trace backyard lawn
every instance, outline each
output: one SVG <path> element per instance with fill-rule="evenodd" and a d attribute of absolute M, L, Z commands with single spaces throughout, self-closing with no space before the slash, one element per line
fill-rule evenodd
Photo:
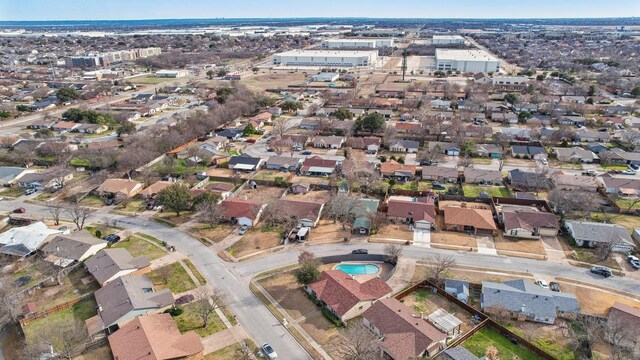
<path fill-rule="evenodd" d="M 69 324 L 76 320 L 83 322 L 89 318 L 97 314 L 97 305 L 94 299 L 80 302 L 69 308 L 50 315 L 46 317 L 34 321 L 26 325 L 23 329 L 27 342 L 37 339 L 37 334 L 46 326 L 50 324 Z"/>
<path fill-rule="evenodd" d="M 498 355 L 500 359 L 512 359 L 517 358 L 521 360 L 534 360 L 539 358 L 537 355 L 525 348 L 514 344 L 508 339 L 503 336 L 497 331 L 489 327 L 485 327 L 477 332 L 463 343 L 462 346 L 478 357 L 484 357 L 489 346 L 494 346 L 498 351 Z"/>
<path fill-rule="evenodd" d="M 135 257 L 139 256 L 144 255 L 151 261 L 159 258 L 165 255 L 167 253 L 165 251 L 157 246 L 152 244 L 145 240 L 134 236 L 128 238 L 120 241 L 113 246 L 115 248 L 124 248 L 128 250 L 131 255 Z"/>
<path fill-rule="evenodd" d="M 79 203 L 83 206 L 99 208 L 104 206 L 105 204 L 103 200 L 103 199 L 96 195 L 88 195 L 83 198 Z M 69 201 L 71 202 L 73 201 L 72 197 L 68 197 L 70 198 L 65 198 L 65 201 Z"/>
<path fill-rule="evenodd" d="M 225 329 L 225 325 L 214 311 L 208 318 L 208 326 L 205 328 L 203 327 L 204 323 L 202 319 L 195 310 L 194 305 L 187 305 L 183 307 L 184 312 L 180 315 L 173 318 L 177 326 L 181 333 L 184 333 L 188 331 L 193 330 L 202 337 L 204 337 Z"/>
<path fill-rule="evenodd" d="M 591 220 L 599 222 L 610 221 L 615 224 L 626 227 L 629 231 L 633 231 L 634 228 L 640 227 L 640 217 L 636 216 L 619 214 L 611 214 L 595 213 L 595 212 L 591 214 Z"/>
<path fill-rule="evenodd" d="M 467 185 L 463 185 L 463 192 L 465 197 L 476 197 L 474 198 L 480 197 L 481 192 L 486 192 L 489 196 L 494 197 L 510 197 L 508 190 L 504 187 L 496 186 L 489 186 Z"/>
<path fill-rule="evenodd" d="M 196 288 L 196 285 L 182 265 L 178 262 L 173 263 L 152 271 L 148 274 L 153 283 L 156 290 L 160 290 L 166 288 L 170 289 L 172 293 L 179 294 Z M 161 275 L 165 271 L 170 271 L 167 281 L 165 282 Z"/>
<path fill-rule="evenodd" d="M 622 210 L 626 211 L 640 209 L 640 199 L 636 198 L 620 198 L 616 200 L 615 201 L 616 205 L 619 206 Z"/>

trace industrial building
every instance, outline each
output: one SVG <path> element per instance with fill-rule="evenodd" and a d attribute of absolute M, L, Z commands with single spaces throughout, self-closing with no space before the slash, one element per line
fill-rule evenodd
<path fill-rule="evenodd" d="M 485 51 L 481 50 L 442 49 L 436 49 L 435 60 L 436 58 L 436 70 L 446 71 L 475 72 L 495 72 L 499 71 L 500 65 L 500 60 L 492 56 Z"/>
<path fill-rule="evenodd" d="M 460 44 L 464 44 L 465 40 L 462 36 L 458 35 L 433 35 L 432 42 L 433 45 L 445 45 Z"/>
<path fill-rule="evenodd" d="M 333 51 L 323 50 L 319 51 L 309 50 L 294 50 L 272 55 L 272 65 L 295 66 L 327 66 L 346 67 L 369 66 L 375 64 L 378 56 L 377 51 Z"/>
<path fill-rule="evenodd" d="M 322 42 L 321 47 L 327 49 L 354 48 L 372 48 L 389 47 L 393 46 L 394 40 L 392 39 L 330 39 Z"/>
<path fill-rule="evenodd" d="M 150 47 L 148 48 L 142 48 L 127 50 L 113 51 L 99 55 L 79 56 L 71 57 L 66 59 L 66 65 L 71 67 L 86 68 L 101 67 L 105 68 L 122 63 L 124 61 L 132 61 L 140 58 L 144 58 L 161 54 L 161 48 L 155 47 Z"/>
<path fill-rule="evenodd" d="M 186 70 L 181 70 L 178 69 L 174 70 L 160 70 L 155 73 L 156 78 L 157 77 L 164 78 L 180 78 L 188 75 L 188 71 Z"/>
<path fill-rule="evenodd" d="M 71 67 L 84 68 L 91 68 L 96 67 L 100 65 L 100 58 L 97 56 L 76 56 L 78 57 L 73 57 L 66 59 L 66 65 Z"/>

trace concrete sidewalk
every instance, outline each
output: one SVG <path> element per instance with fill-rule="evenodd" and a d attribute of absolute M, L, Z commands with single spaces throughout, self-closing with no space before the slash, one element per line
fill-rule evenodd
<path fill-rule="evenodd" d="M 238 325 L 225 330 L 220 331 L 208 336 L 201 339 L 204 347 L 204 355 L 218 350 L 236 343 L 242 342 L 246 339 L 250 338 L 246 331 L 242 327 Z"/>

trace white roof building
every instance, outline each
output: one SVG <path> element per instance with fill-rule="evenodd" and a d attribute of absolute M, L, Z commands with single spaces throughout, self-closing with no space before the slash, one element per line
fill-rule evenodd
<path fill-rule="evenodd" d="M 22 227 L 12 228 L 5 232 L 0 234 L 0 244 L 3 245 L 0 249 L 0 253 L 23 257 L 37 250 L 50 236 L 63 233 L 63 230 L 50 229 L 42 222 L 38 222 Z"/>
<path fill-rule="evenodd" d="M 432 42 L 432 44 L 437 45 L 462 44 L 466 43 L 465 42 L 465 40 L 462 36 L 458 35 L 433 35 Z"/>
<path fill-rule="evenodd" d="M 347 51 L 325 50 L 293 50 L 273 55 L 272 60 L 273 65 L 292 66 L 332 66 L 347 67 L 370 66 L 376 63 L 378 52 L 374 50 L 370 51 Z"/>
<path fill-rule="evenodd" d="M 481 50 L 446 49 L 436 49 L 436 69 L 443 71 L 452 70 L 450 71 L 473 72 L 495 72 L 499 71 L 500 65 L 500 60 L 494 57 L 485 51 Z"/>

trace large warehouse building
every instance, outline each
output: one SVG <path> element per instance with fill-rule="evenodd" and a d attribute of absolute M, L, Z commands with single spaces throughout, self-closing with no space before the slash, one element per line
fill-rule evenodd
<path fill-rule="evenodd" d="M 323 50 L 319 51 L 309 50 L 295 50 L 272 55 L 272 61 L 273 65 L 294 66 L 330 66 L 345 67 L 370 66 L 376 63 L 378 55 L 377 51 L 333 51 Z"/>
<path fill-rule="evenodd" d="M 322 42 L 322 48 L 329 49 L 352 48 L 370 48 L 389 47 L 393 46 L 393 39 L 330 39 Z"/>
<path fill-rule="evenodd" d="M 464 44 L 465 40 L 462 36 L 458 35 L 433 35 L 432 42 L 433 45 L 441 45 L 460 44 Z"/>
<path fill-rule="evenodd" d="M 449 71 L 447 70 L 466 72 L 495 72 L 499 71 L 500 65 L 500 60 L 492 56 L 485 51 L 481 50 L 440 49 L 436 49 L 435 60 L 436 58 L 436 70 Z"/>

